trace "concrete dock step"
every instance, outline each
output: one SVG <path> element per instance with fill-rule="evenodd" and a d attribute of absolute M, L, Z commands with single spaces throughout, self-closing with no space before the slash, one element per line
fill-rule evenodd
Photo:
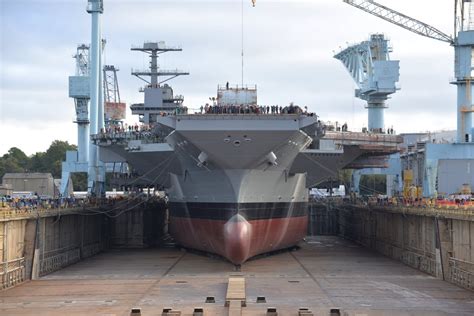
<path fill-rule="evenodd" d="M 246 278 L 240 277 L 230 277 L 228 281 L 228 286 L 226 296 L 226 306 L 229 306 L 231 301 L 237 301 L 241 303 L 241 306 L 245 306 L 246 304 L 245 279 Z"/>

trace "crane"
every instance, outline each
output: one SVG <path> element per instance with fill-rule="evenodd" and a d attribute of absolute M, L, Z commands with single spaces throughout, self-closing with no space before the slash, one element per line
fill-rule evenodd
<path fill-rule="evenodd" d="M 121 102 L 117 74 L 118 68 L 113 65 L 105 65 L 103 68 L 103 83 L 104 105 L 105 119 L 106 127 L 110 127 L 121 126 L 126 114 L 126 103 Z"/>
<path fill-rule="evenodd" d="M 82 44 L 77 47 L 77 52 L 73 57 L 76 63 L 76 75 L 69 77 L 69 97 L 74 98 L 76 114 L 76 122 L 78 125 L 78 160 L 82 162 L 88 162 L 89 138 L 89 114 L 88 105 L 90 97 L 89 86 L 89 70 L 90 65 L 89 52 L 89 46 L 85 44 Z"/>
<path fill-rule="evenodd" d="M 455 37 L 450 36 L 439 30 L 425 23 L 405 15 L 371 0 L 343 0 L 343 2 L 383 19 L 417 34 L 433 39 L 446 42 L 453 46 L 455 50 L 455 80 L 451 83 L 457 85 L 457 143 L 469 143 L 474 141 L 473 115 L 474 109 L 472 101 L 472 88 L 471 86 L 473 66 L 474 36 L 474 4 L 469 0 L 455 0 L 454 17 L 454 29 Z"/>
<path fill-rule="evenodd" d="M 429 25 L 416 19 L 412 18 L 373 1 L 361 0 L 342 0 L 351 5 L 369 13 L 408 30 L 420 35 L 453 44 L 454 42 L 452 37 Z"/>
<path fill-rule="evenodd" d="M 104 65 L 103 70 L 103 86 L 104 98 L 105 102 L 120 102 L 120 95 L 118 83 L 117 73 L 119 69 L 113 65 Z"/>
<path fill-rule="evenodd" d="M 368 130 L 375 133 L 382 133 L 384 128 L 384 116 L 385 102 L 390 94 L 396 93 L 397 89 L 396 84 L 399 80 L 399 61 L 391 61 L 389 55 L 391 49 L 383 34 L 372 34 L 369 40 L 349 47 L 338 53 L 334 57 L 342 62 L 352 76 L 358 87 L 355 96 L 361 99 L 367 101 L 368 115 Z"/>
<path fill-rule="evenodd" d="M 74 98 L 76 117 L 75 122 L 78 128 L 77 151 L 67 151 L 66 156 L 66 161 L 62 161 L 60 193 L 64 197 L 69 196 L 69 188 L 72 182 L 70 175 L 73 173 L 88 171 L 88 165 L 90 141 L 89 128 L 90 128 L 89 113 L 90 87 L 90 46 L 85 44 L 81 44 L 77 46 L 76 54 L 73 57 L 76 64 L 76 70 L 75 75 L 69 77 L 69 97 Z"/>

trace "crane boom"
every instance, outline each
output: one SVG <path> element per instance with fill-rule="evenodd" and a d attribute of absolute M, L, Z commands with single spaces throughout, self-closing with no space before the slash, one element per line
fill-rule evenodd
<path fill-rule="evenodd" d="M 369 13 L 406 29 L 412 32 L 423 36 L 452 44 L 455 42 L 452 37 L 433 27 L 425 23 L 410 17 L 370 0 L 342 0 L 346 3 Z"/>

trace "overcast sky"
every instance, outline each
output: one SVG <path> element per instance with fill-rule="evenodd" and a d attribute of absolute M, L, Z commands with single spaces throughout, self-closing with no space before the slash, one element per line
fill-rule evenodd
<path fill-rule="evenodd" d="M 257 6 L 253 8 L 250 0 L 245 0 L 245 69 L 244 82 L 250 84 L 257 84 L 259 103 L 285 105 L 291 102 L 307 106 L 325 120 L 348 122 L 349 129 L 356 130 L 367 125 L 367 115 L 363 101 L 354 98 L 355 84 L 343 65 L 332 57 L 334 52 L 351 44 L 367 40 L 371 33 L 384 33 L 390 38 L 394 50 L 391 56 L 392 60 L 400 60 L 401 88 L 388 103 L 385 124 L 399 132 L 413 132 L 456 128 L 456 88 L 448 83 L 453 75 L 453 48 L 446 43 L 418 36 L 348 5 L 341 0 L 257 0 Z M 1 0 L 0 84 L 0 156 L 13 146 L 19 147 L 28 154 L 45 150 L 55 138 L 77 144 L 77 128 L 72 122 L 75 116 L 73 99 L 68 98 L 68 76 L 75 74 L 75 64 L 72 57 L 78 44 L 90 42 L 90 15 L 85 12 L 86 0 Z M 212 1 L 190 0 L 104 0 L 103 37 L 107 39 L 105 63 L 117 66 L 122 100 L 129 104 L 143 101 L 143 95 L 137 91 L 143 82 L 130 75 L 131 68 L 146 68 L 149 60 L 142 53 L 130 51 L 131 45 L 139 45 L 146 41 L 164 41 L 171 46 L 181 45 L 183 52 L 164 54 L 160 61 L 161 68 L 178 68 L 189 71 L 191 75 L 178 78 L 171 82 L 176 94 L 184 94 L 187 107 L 197 108 L 216 93 L 217 83 L 241 83 L 241 0 L 216 0 Z M 453 33 L 453 1 L 423 1 L 403 0 L 379 2 L 426 22 L 449 34 Z M 138 120 L 128 112 L 127 122 L 132 123 Z"/>

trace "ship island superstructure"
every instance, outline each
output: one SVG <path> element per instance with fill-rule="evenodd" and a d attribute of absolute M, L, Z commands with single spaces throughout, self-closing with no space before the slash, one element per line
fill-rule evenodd
<path fill-rule="evenodd" d="M 133 115 L 138 115 L 141 123 L 155 125 L 157 116 L 164 114 L 171 114 L 175 112 L 177 108 L 183 108 L 184 97 L 181 95 L 174 95 L 173 90 L 166 82 L 179 76 L 189 75 L 189 72 L 176 69 L 172 70 L 168 70 L 160 69 L 158 65 L 158 59 L 159 55 L 169 52 L 180 52 L 183 48 L 166 46 L 165 42 L 146 42 L 141 46 L 136 46 L 131 48 L 132 51 L 138 51 L 148 54 L 150 58 L 150 66 L 149 70 L 140 70 L 136 69 L 132 70 L 132 74 L 146 83 L 146 86 L 139 90 L 144 93 L 144 103 L 134 104 L 130 107 Z"/>
<path fill-rule="evenodd" d="M 386 154 L 396 152 L 400 139 L 394 135 L 377 135 L 332 131 L 320 121 L 317 115 L 307 112 L 293 104 L 284 107 L 258 105 L 256 86 L 232 86 L 228 83 L 218 86 L 217 97 L 211 99 L 212 103 L 195 107 L 195 113 L 190 113 L 183 104 L 183 97 L 175 98 L 171 87 L 158 79 L 162 75 L 170 76 L 170 72 L 159 72 L 152 53 L 151 71 L 139 72 L 156 78 L 145 87 L 145 100 L 143 104 L 132 105 L 132 110 L 146 126 L 146 132 L 135 130 L 93 136 L 93 140 L 99 147 L 100 159 L 105 162 L 120 161 L 127 163 L 135 176 L 128 181 L 145 186 L 153 186 L 166 192 L 169 199 L 169 231 L 176 241 L 182 246 L 220 255 L 235 264 L 241 264 L 256 255 L 293 246 L 306 236 L 308 221 L 308 189 L 331 179 L 337 179 L 337 171 L 345 167 L 384 166 Z M 160 48 L 159 43 L 146 43 L 144 47 Z M 171 76 L 188 73 L 175 71 Z"/>

